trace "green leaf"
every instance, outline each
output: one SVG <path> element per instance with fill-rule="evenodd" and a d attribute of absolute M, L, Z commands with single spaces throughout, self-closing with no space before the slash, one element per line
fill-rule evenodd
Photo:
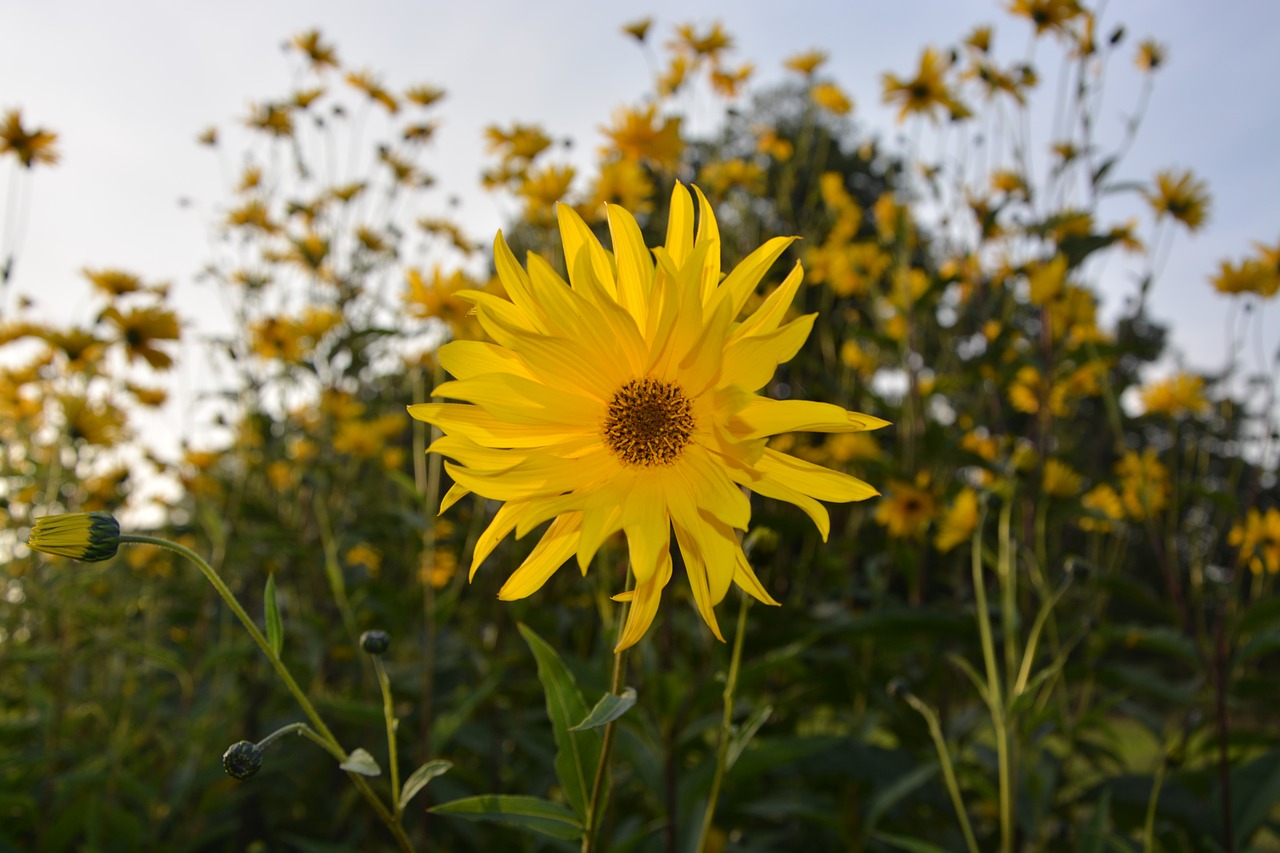
<path fill-rule="evenodd" d="M 1109 818 L 1111 793 L 1110 789 L 1104 789 L 1089 824 L 1082 829 L 1078 850 L 1082 853 L 1105 853 L 1107 838 L 1107 825 Z"/>
<path fill-rule="evenodd" d="M 283 626 L 278 604 L 273 572 L 268 577 L 264 594 L 266 629 L 268 644 L 274 653 L 279 656 L 283 647 Z"/>
<path fill-rule="evenodd" d="M 636 693 L 633 687 L 625 687 L 620 695 L 607 693 L 600 699 L 584 720 L 569 729 L 570 732 L 582 731 L 603 726 L 619 718 L 636 703 Z"/>
<path fill-rule="evenodd" d="M 873 829 L 883 815 L 937 775 L 941 766 L 935 762 L 929 762 L 918 766 L 878 789 L 868 804 L 863 823 L 867 830 Z"/>
<path fill-rule="evenodd" d="M 448 814 L 471 820 L 499 823 L 529 830 L 560 839 L 573 840 L 580 838 L 583 829 L 572 812 L 562 805 L 535 797 L 503 795 L 482 795 L 452 801 L 433 807 L 430 811 L 436 814 Z"/>
<path fill-rule="evenodd" d="M 380 768 L 373 756 L 362 748 L 358 748 L 350 753 L 346 761 L 342 762 L 340 766 L 343 770 L 360 775 L 370 777 L 375 777 L 381 774 Z"/>
<path fill-rule="evenodd" d="M 1246 844 L 1267 818 L 1273 806 L 1280 801 L 1280 750 L 1275 750 L 1231 771 L 1232 821 L 1235 840 L 1240 845 Z M 1219 791 L 1218 800 L 1222 797 Z"/>
<path fill-rule="evenodd" d="M 425 763 L 412 773 L 405 782 L 400 793 L 399 804 L 399 809 L 403 810 L 416 794 L 424 788 L 432 779 L 445 773 L 453 767 L 452 762 L 437 759 Z"/>
<path fill-rule="evenodd" d="M 593 730 L 573 732 L 570 727 L 587 717 L 588 711 L 585 700 L 572 674 L 555 650 L 523 623 L 517 627 L 536 658 L 539 679 L 543 687 L 557 749 L 555 768 L 560 785 L 579 820 L 585 822 L 601 746 L 601 735 Z"/>
<path fill-rule="evenodd" d="M 770 717 L 772 713 L 772 706 L 766 705 L 759 708 L 748 717 L 738 728 L 731 740 L 726 753 L 726 771 L 731 769 L 759 730 Z"/>
<path fill-rule="evenodd" d="M 872 837 L 877 840 L 882 841 L 895 848 L 913 853 L 946 853 L 945 849 L 930 843 L 909 837 L 885 833 L 875 833 Z"/>

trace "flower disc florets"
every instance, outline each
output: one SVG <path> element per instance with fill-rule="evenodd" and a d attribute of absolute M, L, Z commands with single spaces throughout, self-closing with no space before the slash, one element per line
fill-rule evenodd
<path fill-rule="evenodd" d="M 691 402 L 678 384 L 646 377 L 628 382 L 610 400 L 603 429 L 604 443 L 626 466 L 642 466 L 671 465 L 690 441 L 695 426 Z"/>

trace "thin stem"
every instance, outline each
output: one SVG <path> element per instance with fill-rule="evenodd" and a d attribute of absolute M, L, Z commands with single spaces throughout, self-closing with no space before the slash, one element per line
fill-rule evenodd
<path fill-rule="evenodd" d="M 395 716 L 390 680 L 380 656 L 374 654 L 373 663 L 383 701 L 383 712 L 387 735 L 389 770 L 391 790 L 391 798 L 395 811 L 395 818 L 398 823 L 401 819 L 400 790 L 396 734 L 398 729 L 398 721 Z"/>
<path fill-rule="evenodd" d="M 348 755 L 278 655 L 219 574 L 199 555 L 183 545 L 160 538 L 137 534 L 120 534 L 120 544 L 142 544 L 155 546 L 175 552 L 192 562 L 200 569 L 261 650 L 311 722 L 320 738 L 328 744 L 327 750 L 342 762 L 347 761 Z M 361 775 L 347 770 L 348 776 L 390 831 L 402 851 L 412 851 L 412 847 L 401 826 Z"/>
<path fill-rule="evenodd" d="M 617 719 L 606 724 L 588 806 L 581 849 L 582 853 L 588 853 L 595 849 L 595 834 L 608 799 L 607 770 L 615 735 Z M 621 693 L 623 680 L 625 675 L 627 648 L 615 652 L 610 692 L 615 696 Z M 625 612 L 619 622 L 619 641 L 625 628 L 626 621 Z"/>
<path fill-rule="evenodd" d="M 972 566 L 978 626 L 987 676 L 987 696 L 998 760 L 999 801 L 1001 833 L 1001 850 L 1010 853 L 1013 846 L 1012 813 L 1008 740 L 1001 684 L 991 631 L 982 569 L 981 550 L 981 534 L 983 526 L 981 522 L 975 528 L 972 551 Z M 1002 563 L 1006 557 L 1002 554 L 999 559 Z"/>
<path fill-rule="evenodd" d="M 1144 822 L 1143 837 L 1143 853 L 1151 853 L 1154 849 L 1154 826 L 1156 809 L 1164 778 L 1167 762 L 1167 757 L 1163 752 L 1154 777 L 1151 793 L 1148 803 Z"/>
<path fill-rule="evenodd" d="M 734 643 L 723 695 L 724 709 L 718 739 L 715 769 L 696 849 L 700 853 L 705 850 L 709 840 L 720 789 L 726 770 L 728 750 L 733 732 L 732 720 L 734 699 L 745 634 L 746 617 L 751 598 L 742 593 L 735 632 Z"/>
<path fill-rule="evenodd" d="M 930 707 L 910 692 L 905 692 L 902 698 L 924 718 L 939 757 L 946 785 L 965 838 L 967 849 L 972 853 L 979 853 L 979 849 L 970 824 L 948 750 L 937 715 Z"/>
<path fill-rule="evenodd" d="M 334 751 L 334 745 L 319 735 L 309 726 L 302 722 L 295 722 L 276 730 L 257 742 L 256 746 L 263 750 L 277 740 L 287 734 L 297 734 L 310 740 L 341 761 L 346 759 Z"/>

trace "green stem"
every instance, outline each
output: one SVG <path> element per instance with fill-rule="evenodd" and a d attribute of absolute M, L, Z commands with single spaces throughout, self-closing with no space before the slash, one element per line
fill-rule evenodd
<path fill-rule="evenodd" d="M 310 721 L 326 749 L 343 763 L 349 757 L 283 662 L 219 574 L 198 554 L 182 545 L 165 539 L 137 534 L 120 534 L 120 544 L 144 544 L 170 550 L 186 558 L 199 568 L 262 651 Z M 401 826 L 361 775 L 347 771 L 348 776 L 390 831 L 402 851 L 412 851 L 412 847 Z"/>
<path fill-rule="evenodd" d="M 398 767 L 397 742 L 396 735 L 398 728 L 398 721 L 395 716 L 390 680 L 380 656 L 373 655 L 373 663 L 383 700 L 383 710 L 388 746 L 388 756 L 391 791 L 391 801 L 394 805 L 396 822 L 400 821 L 402 814 L 400 802 L 400 785 Z"/>
<path fill-rule="evenodd" d="M 963 801 L 950 756 L 937 715 L 930 707 L 909 691 L 903 694 L 904 700 L 924 718 L 939 757 L 946 785 L 970 853 L 979 853 L 979 848 L 972 830 Z"/>
<path fill-rule="evenodd" d="M 1167 763 L 1166 756 L 1162 753 L 1153 781 L 1151 794 L 1148 803 L 1144 822 L 1143 837 L 1143 853 L 1151 853 L 1154 849 L 1154 828 L 1156 809 L 1164 778 Z"/>
<path fill-rule="evenodd" d="M 605 727 L 601 749 L 593 781 L 592 789 L 586 814 L 586 822 L 581 847 L 582 853 L 588 853 L 595 849 L 595 835 L 608 797 L 607 784 L 608 764 L 615 736 L 617 720 L 611 720 Z M 610 691 L 615 696 L 621 693 L 626 661 L 627 649 L 623 649 L 615 653 L 613 671 Z M 625 626 L 625 617 L 620 622 L 619 629 L 620 635 Z"/>
<path fill-rule="evenodd" d="M 982 568 L 981 551 L 981 534 L 983 526 L 981 522 L 975 528 L 972 551 L 972 566 L 979 633 L 987 676 L 987 689 L 988 707 L 992 722 L 998 763 L 999 801 L 1001 833 L 1001 850 L 1008 853 L 1013 850 L 1012 809 L 1010 783 L 1010 764 L 1005 713 L 1001 683 L 990 625 Z M 1006 559 L 1003 537 L 1008 534 L 1005 529 L 1002 538 L 1002 550 L 997 562 L 1003 565 Z M 1002 511 L 1002 530 L 1005 515 Z"/>
<path fill-rule="evenodd" d="M 746 617 L 751 598 L 744 594 L 740 598 L 740 605 L 729 669 L 723 694 L 724 709 L 718 739 L 715 769 L 696 849 L 700 853 L 706 849 L 713 823 L 714 815 L 722 782 L 726 769 L 728 750 L 733 732 L 732 721 L 733 705 L 745 634 Z"/>

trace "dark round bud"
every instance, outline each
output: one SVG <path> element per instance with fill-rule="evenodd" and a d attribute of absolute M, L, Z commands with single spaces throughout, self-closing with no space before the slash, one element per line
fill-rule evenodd
<path fill-rule="evenodd" d="M 225 772 L 234 779 L 243 780 L 250 778 L 258 772 L 262 764 L 262 751 L 256 744 L 246 741 L 241 741 L 234 744 L 227 749 L 222 758 L 222 762 Z"/>
<path fill-rule="evenodd" d="M 1122 26 L 1118 26 L 1113 32 L 1110 37 L 1109 42 L 1113 47 L 1118 44 L 1123 40 L 1125 33 L 1125 28 Z"/>
<path fill-rule="evenodd" d="M 360 638 L 360 643 L 362 650 L 369 654 L 376 655 L 383 654 L 389 646 L 390 640 L 389 634 L 385 631 L 376 629 L 363 632 Z"/>
<path fill-rule="evenodd" d="M 902 699 L 908 692 L 907 686 L 904 680 L 900 678 L 893 678 L 887 684 L 886 689 L 889 696 L 895 699 Z"/>

